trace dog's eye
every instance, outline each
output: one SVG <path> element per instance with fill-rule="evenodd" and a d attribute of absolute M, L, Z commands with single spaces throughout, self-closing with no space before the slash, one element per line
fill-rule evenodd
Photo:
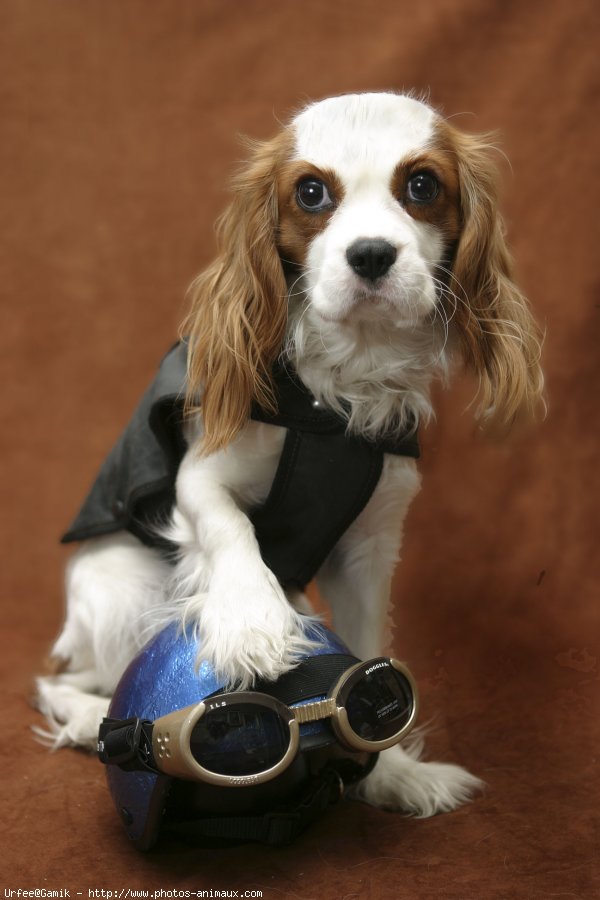
<path fill-rule="evenodd" d="M 436 177 L 432 174 L 428 172 L 420 172 L 415 174 L 408 180 L 407 191 L 408 199 L 414 202 L 421 203 L 432 202 L 437 196 L 439 192 L 439 183 Z"/>
<path fill-rule="evenodd" d="M 315 178 L 311 178 L 303 180 L 298 184 L 296 194 L 298 204 L 304 209 L 311 212 L 320 211 L 331 207 L 333 203 L 328 191 L 327 187 L 323 181 Z"/>

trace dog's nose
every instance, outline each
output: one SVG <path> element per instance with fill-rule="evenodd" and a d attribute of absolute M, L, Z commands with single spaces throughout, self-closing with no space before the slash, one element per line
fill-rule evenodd
<path fill-rule="evenodd" d="M 353 270 L 361 277 L 373 281 L 385 275 L 396 260 L 397 254 L 396 248 L 385 239 L 358 239 L 349 246 L 346 252 L 346 259 Z"/>

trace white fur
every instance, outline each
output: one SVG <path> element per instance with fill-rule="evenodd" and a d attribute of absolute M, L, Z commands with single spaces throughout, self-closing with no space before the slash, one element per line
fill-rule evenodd
<path fill-rule="evenodd" d="M 293 666 L 298 654 L 310 646 L 303 637 L 300 619 L 274 576 L 262 560 L 254 532 L 245 510 L 265 499 L 272 483 L 285 436 L 283 428 L 250 422 L 232 445 L 201 460 L 194 449 L 188 451 L 181 464 L 177 480 L 177 504 L 167 536 L 184 551 L 172 577 L 172 595 L 178 617 L 194 623 L 203 639 L 202 652 L 214 665 L 227 684 L 247 688 L 258 674 L 274 679 Z"/>
<path fill-rule="evenodd" d="M 354 186 L 362 179 L 389 180 L 397 163 L 408 156 L 426 148 L 432 138 L 437 114 L 427 105 L 409 96 L 382 92 L 354 94 L 331 97 L 308 106 L 294 119 L 293 125 L 296 136 L 296 158 L 336 172 L 346 186 Z"/>
<path fill-rule="evenodd" d="M 194 449 L 201 427 L 188 435 L 190 446 L 177 475 L 177 502 L 166 535 L 179 546 L 179 562 L 171 569 L 156 554 L 125 533 L 88 542 L 74 555 L 67 575 L 68 617 L 53 652 L 68 662 L 68 673 L 39 680 L 39 706 L 51 725 L 45 736 L 55 747 L 73 743 L 94 747 L 99 721 L 122 672 L 139 647 L 170 618 L 193 623 L 202 639 L 201 652 L 230 685 L 249 686 L 258 674 L 277 679 L 307 647 L 296 608 L 308 610 L 304 595 L 287 596 L 263 561 L 246 511 L 267 497 L 285 438 L 283 429 L 249 422 L 229 448 L 203 458 Z M 436 268 L 443 243 L 433 227 L 412 220 L 391 195 L 388 186 L 393 169 L 406 155 L 423 149 L 431 138 L 435 115 L 425 104 L 393 94 L 335 98 L 309 107 L 293 122 L 298 157 L 335 171 L 345 186 L 344 200 L 326 228 L 309 246 L 307 270 L 290 289 L 290 320 L 286 352 L 318 402 L 340 411 L 350 404 L 349 430 L 370 435 L 391 432 L 413 419 L 417 423 L 431 415 L 429 388 L 432 378 L 444 376 L 448 365 L 444 323 L 435 322 Z M 382 477 L 369 503 L 341 539 L 318 575 L 319 586 L 332 608 L 335 629 L 363 659 L 381 653 L 385 643 L 391 575 L 399 554 L 402 520 L 420 482 L 413 460 L 386 456 Z M 424 815 L 456 807 L 480 784 L 457 766 L 419 762 L 414 746 L 411 753 L 396 747 L 386 752 L 358 793 L 371 802 Z M 347 246 L 360 237 L 383 237 L 397 247 L 398 259 L 380 286 L 365 285 L 344 260 Z"/>
<path fill-rule="evenodd" d="M 368 659 L 381 654 L 382 650 L 391 644 L 390 625 L 388 621 L 388 608 L 392 574 L 399 557 L 402 523 L 410 503 L 419 490 L 420 478 L 414 461 L 403 457 L 387 456 L 377 489 L 363 511 L 348 529 L 317 575 L 319 589 L 330 605 L 336 631 L 359 658 Z"/>
<path fill-rule="evenodd" d="M 298 157 L 335 172 L 343 182 L 344 195 L 327 228 L 313 240 L 308 253 L 306 281 L 311 317 L 336 323 L 364 318 L 369 322 L 377 321 L 386 328 L 414 327 L 434 311 L 436 300 L 436 281 L 432 278 L 434 266 L 440 263 L 443 249 L 441 237 L 434 228 L 411 217 L 391 191 L 391 180 L 396 165 L 408 157 L 426 149 L 434 135 L 435 113 L 423 104 L 411 98 L 384 94 L 365 94 L 333 98 L 312 106 L 299 115 L 294 123 Z M 398 256 L 388 275 L 376 285 L 370 285 L 356 275 L 346 261 L 346 249 L 358 238 L 382 238 L 396 248 Z"/>
<path fill-rule="evenodd" d="M 468 801 L 475 792 L 483 788 L 483 782 L 459 766 L 453 764 L 421 761 L 422 740 L 418 738 L 402 746 L 395 745 L 382 753 L 372 773 L 352 790 L 352 795 L 373 805 L 389 809 L 401 809 L 418 817 L 426 817 L 442 812 L 447 812 Z"/>

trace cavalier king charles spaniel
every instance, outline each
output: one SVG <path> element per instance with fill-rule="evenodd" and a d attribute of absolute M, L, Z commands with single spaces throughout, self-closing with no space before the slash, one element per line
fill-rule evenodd
<path fill-rule="evenodd" d="M 376 443 L 411 433 L 431 416 L 430 388 L 435 379 L 445 380 L 457 360 L 473 372 L 479 383 L 477 417 L 482 423 L 505 428 L 519 418 L 533 416 L 543 403 L 539 335 L 525 299 L 514 282 L 497 204 L 489 138 L 463 134 L 419 99 L 391 93 L 369 93 L 334 97 L 307 106 L 269 142 L 250 144 L 249 160 L 233 182 L 233 200 L 218 224 L 219 257 L 191 286 L 191 310 L 183 328 L 187 344 L 187 383 L 184 451 L 176 474 L 175 499 L 161 535 L 178 548 L 174 559 L 125 530 L 84 541 L 67 566 L 67 620 L 52 654 L 61 661 L 58 673 L 38 680 L 38 706 L 48 719 L 52 744 L 95 747 L 99 723 L 123 670 L 148 638 L 172 618 L 198 627 L 202 652 L 231 687 L 248 688 L 257 677 L 276 679 L 307 649 L 301 615 L 311 612 L 307 598 L 297 585 L 283 586 L 263 558 L 249 512 L 268 497 L 286 440 L 286 427 L 277 424 L 273 368 L 284 365 L 316 407 L 343 421 L 346 437 Z M 421 481 L 413 456 L 385 452 L 372 492 L 315 572 L 319 591 L 331 610 L 333 627 L 359 658 L 371 658 L 383 652 L 392 574 L 399 552 L 403 519 Z M 414 743 L 386 750 L 358 792 L 371 803 L 424 816 L 459 806 L 481 782 L 455 764 L 423 762 Z M 253 408 L 266 410 L 276 422 L 252 418 Z"/>

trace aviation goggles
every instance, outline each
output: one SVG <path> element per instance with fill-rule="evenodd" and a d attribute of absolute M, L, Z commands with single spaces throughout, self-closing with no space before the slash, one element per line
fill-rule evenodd
<path fill-rule="evenodd" d="M 397 743 L 412 727 L 416 718 L 418 700 L 416 684 L 409 670 L 395 658 L 380 657 L 353 665 L 341 675 L 325 699 L 288 706 L 272 696 L 258 692 L 218 692 L 197 703 L 150 721 L 142 719 L 104 719 L 100 728 L 98 750 L 100 760 L 128 771 L 141 770 L 165 774 L 181 779 L 231 787 L 261 784 L 275 778 L 289 767 L 299 752 L 301 724 L 329 719 L 337 740 L 347 749 L 377 753 Z"/>

